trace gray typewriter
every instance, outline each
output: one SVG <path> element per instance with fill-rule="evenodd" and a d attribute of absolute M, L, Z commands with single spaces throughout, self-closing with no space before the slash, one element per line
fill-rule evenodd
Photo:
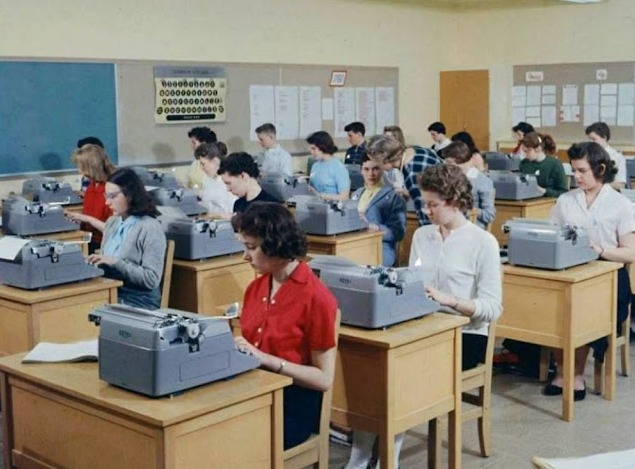
<path fill-rule="evenodd" d="M 302 177 L 290 176 L 278 173 L 273 173 L 265 175 L 259 179 L 259 183 L 262 189 L 278 200 L 280 202 L 284 202 L 296 195 L 310 195 L 310 193 L 306 177 Z"/>
<path fill-rule="evenodd" d="M 587 231 L 583 228 L 575 227 L 567 225 L 561 226 L 546 220 L 514 218 L 503 225 L 503 230 L 509 234 L 507 245 L 508 257 L 508 262 L 513 265 L 534 267 L 555 270 L 564 269 L 569 267 L 586 263 L 597 259 L 598 255 L 590 246 L 590 241 Z"/>
<path fill-rule="evenodd" d="M 296 196 L 291 200 L 295 201 L 296 210 L 295 215 L 296 220 L 300 228 L 307 234 L 320 235 L 331 235 L 365 229 L 369 224 L 359 216 L 357 200 L 333 201 L 327 201 L 315 196 Z"/>
<path fill-rule="evenodd" d="M 80 225 L 67 219 L 64 214 L 63 209 L 58 205 L 51 205 L 43 203 L 29 201 L 20 196 L 13 195 L 2 201 L 2 226 L 5 233 L 23 236 L 45 234 L 78 230 Z"/>
<path fill-rule="evenodd" d="M 487 164 L 488 170 L 509 171 L 519 171 L 522 158 L 516 155 L 511 155 L 499 152 L 483 152 L 482 154 Z"/>
<path fill-rule="evenodd" d="M 73 204 L 81 204 L 83 199 L 74 193 L 70 184 L 66 182 L 61 183 L 52 178 L 46 177 L 30 178 L 23 182 L 22 190 L 22 194 L 29 199 L 43 203 L 56 203 L 64 205 Z"/>
<path fill-rule="evenodd" d="M 226 220 L 211 221 L 211 220 L 182 218 L 184 219 L 161 219 L 167 238 L 175 241 L 175 258 L 187 260 L 195 260 L 242 252 L 244 247 L 237 239 L 230 221 Z"/>
<path fill-rule="evenodd" d="M 206 316 L 172 309 L 161 309 L 153 311 L 121 305 L 111 304 L 96 308 L 89 314 L 88 319 L 100 327 L 99 342 L 99 374 L 101 379 L 113 385 L 153 397 L 163 396 L 236 375 L 258 367 L 260 361 L 251 355 L 238 351 L 229 325 L 225 317 Z"/>
<path fill-rule="evenodd" d="M 439 304 L 426 296 L 423 281 L 423 276 L 420 268 L 388 268 L 380 266 L 363 266 L 338 256 L 318 256 L 308 264 L 314 272 L 335 296 L 342 314 L 341 320 L 342 324 L 372 329 L 387 327 L 393 324 L 420 317 L 443 309 Z"/>
<path fill-rule="evenodd" d="M 154 171 L 140 166 L 131 167 L 145 186 L 159 187 L 173 189 L 178 189 L 180 185 L 172 173 Z"/>
<path fill-rule="evenodd" d="M 187 216 L 199 215 L 207 212 L 206 208 L 199 204 L 198 198 L 195 190 L 183 188 L 166 188 L 160 187 L 148 191 L 151 197 L 156 205 L 161 206 L 177 207 Z"/>
<path fill-rule="evenodd" d="M 506 171 L 490 171 L 488 175 L 493 183 L 495 191 L 495 196 L 497 200 L 522 200 L 541 197 L 543 196 L 539 189 L 536 177 L 532 175 L 528 175 Z"/>
<path fill-rule="evenodd" d="M 86 263 L 80 246 L 76 244 L 44 240 L 23 240 L 24 244 L 13 258 L 0 258 L 0 283 L 24 289 L 36 289 L 103 276 L 103 270 Z M 9 240 L 10 236 L 6 236 L 0 239 L 0 244 Z"/>

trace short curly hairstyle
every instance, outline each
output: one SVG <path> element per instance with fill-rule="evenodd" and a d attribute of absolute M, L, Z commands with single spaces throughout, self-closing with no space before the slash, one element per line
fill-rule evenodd
<path fill-rule="evenodd" d="M 220 144 L 222 142 L 216 142 L 212 143 L 203 143 L 197 147 L 194 153 L 196 159 L 204 158 L 210 160 L 217 158 L 222 161 L 223 158 L 226 154 L 223 149 Z"/>
<path fill-rule="evenodd" d="M 383 135 L 375 135 L 368 141 L 367 148 L 367 154 L 381 164 L 389 163 L 393 163 L 400 160 L 406 148 L 400 141 L 391 136 Z"/>
<path fill-rule="evenodd" d="M 434 192 L 449 205 L 458 207 L 463 212 L 473 209 L 473 203 L 472 186 L 468 179 L 458 166 L 450 165 L 436 165 L 434 166 L 429 166 L 418 176 L 418 184 L 421 191 Z"/>
<path fill-rule="evenodd" d="M 262 252 L 269 257 L 275 257 L 292 260 L 306 256 L 307 250 L 307 237 L 297 224 L 292 214 L 284 207 L 278 203 L 266 202 L 255 202 L 250 204 L 246 211 L 235 215 L 231 222 L 235 231 L 260 239 Z"/>
<path fill-rule="evenodd" d="M 588 162 L 595 179 L 604 183 L 609 183 L 613 182 L 618 171 L 615 163 L 603 147 L 597 143 L 593 142 L 574 143 L 567 152 L 570 161 L 577 160 L 586 159 Z"/>

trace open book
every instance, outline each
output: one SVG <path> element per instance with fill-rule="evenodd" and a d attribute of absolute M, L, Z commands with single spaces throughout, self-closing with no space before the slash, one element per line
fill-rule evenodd
<path fill-rule="evenodd" d="M 41 342 L 23 358 L 22 363 L 52 363 L 65 362 L 96 361 L 98 358 L 98 339 L 94 340 L 62 344 L 46 342 Z"/>

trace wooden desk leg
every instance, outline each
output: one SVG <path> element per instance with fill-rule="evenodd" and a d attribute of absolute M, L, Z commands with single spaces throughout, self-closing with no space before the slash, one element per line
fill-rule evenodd
<path fill-rule="evenodd" d="M 379 368 L 382 374 L 386 376 L 386 380 L 383 384 L 385 397 L 384 406 L 386 413 L 384 419 L 380 424 L 379 441 L 379 446 L 380 468 L 396 469 L 394 463 L 394 452 L 395 426 L 393 421 L 395 413 L 394 399 L 395 395 L 395 353 L 393 349 L 381 354 Z"/>
<path fill-rule="evenodd" d="M 575 365 L 574 360 L 575 356 L 575 352 L 570 339 L 565 337 L 565 340 L 563 352 L 563 393 L 562 398 L 563 400 L 562 419 L 566 421 L 572 421 L 574 414 L 574 402 L 573 398 L 574 390 L 574 383 Z"/>
<path fill-rule="evenodd" d="M 394 465 L 394 441 L 395 437 L 394 433 L 388 429 L 393 425 L 385 425 L 379 435 L 379 450 L 380 464 L 381 468 L 393 469 L 397 469 Z"/>
<path fill-rule="evenodd" d="M 4 373 L 0 373 L 0 398 L 2 413 L 3 429 L 3 448 L 4 468 L 11 468 L 12 466 L 11 456 L 13 447 L 13 431 L 10 387 L 8 383 L 8 376 Z"/>
<path fill-rule="evenodd" d="M 611 333 L 608 337 L 608 348 L 606 352 L 604 360 L 605 360 L 604 369 L 605 374 L 604 379 L 605 383 L 603 389 L 603 395 L 606 400 L 613 400 L 615 396 L 616 365 L 616 348 L 615 344 L 616 336 L 616 329 L 615 324 L 613 324 Z M 628 342 L 624 347 L 629 347 Z M 625 326 L 630 328 L 630 325 Z"/>
<path fill-rule="evenodd" d="M 283 427 L 283 390 L 280 389 L 273 392 L 272 415 L 272 444 L 271 451 L 272 469 L 283 469 L 284 466 L 283 455 L 284 448 L 283 447 L 284 440 Z"/>
<path fill-rule="evenodd" d="M 462 333 L 460 327 L 455 330 L 455 346 L 454 350 L 455 354 L 454 387 L 454 410 L 449 413 L 449 432 L 448 436 L 449 466 L 450 469 L 461 469 L 462 443 L 462 422 L 461 418 L 462 400 Z"/>
<path fill-rule="evenodd" d="M 439 433 L 439 420 L 437 418 L 429 420 L 428 428 L 429 426 L 428 435 L 428 469 L 440 469 L 441 465 L 440 463 L 441 459 L 441 441 Z"/>

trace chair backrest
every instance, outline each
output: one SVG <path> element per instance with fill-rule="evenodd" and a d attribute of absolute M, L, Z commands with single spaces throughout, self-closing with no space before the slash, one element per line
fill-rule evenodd
<path fill-rule="evenodd" d="M 488 369 L 490 374 L 492 372 L 493 362 L 494 349 L 496 338 L 496 321 L 494 321 L 489 324 L 488 332 L 488 336 L 485 355 L 485 364 Z"/>
<path fill-rule="evenodd" d="M 174 240 L 168 240 L 167 242 L 161 288 L 161 297 L 160 308 L 167 308 L 169 303 L 169 299 L 171 284 L 171 279 L 172 273 L 175 244 Z"/>
<path fill-rule="evenodd" d="M 319 435 L 327 435 L 326 438 L 328 438 L 330 427 L 332 396 L 333 385 L 331 388 L 323 393 L 320 417 L 319 430 Z M 337 350 L 339 336 L 341 315 L 341 311 L 338 309 L 336 313 L 335 328 L 335 346 Z"/>

